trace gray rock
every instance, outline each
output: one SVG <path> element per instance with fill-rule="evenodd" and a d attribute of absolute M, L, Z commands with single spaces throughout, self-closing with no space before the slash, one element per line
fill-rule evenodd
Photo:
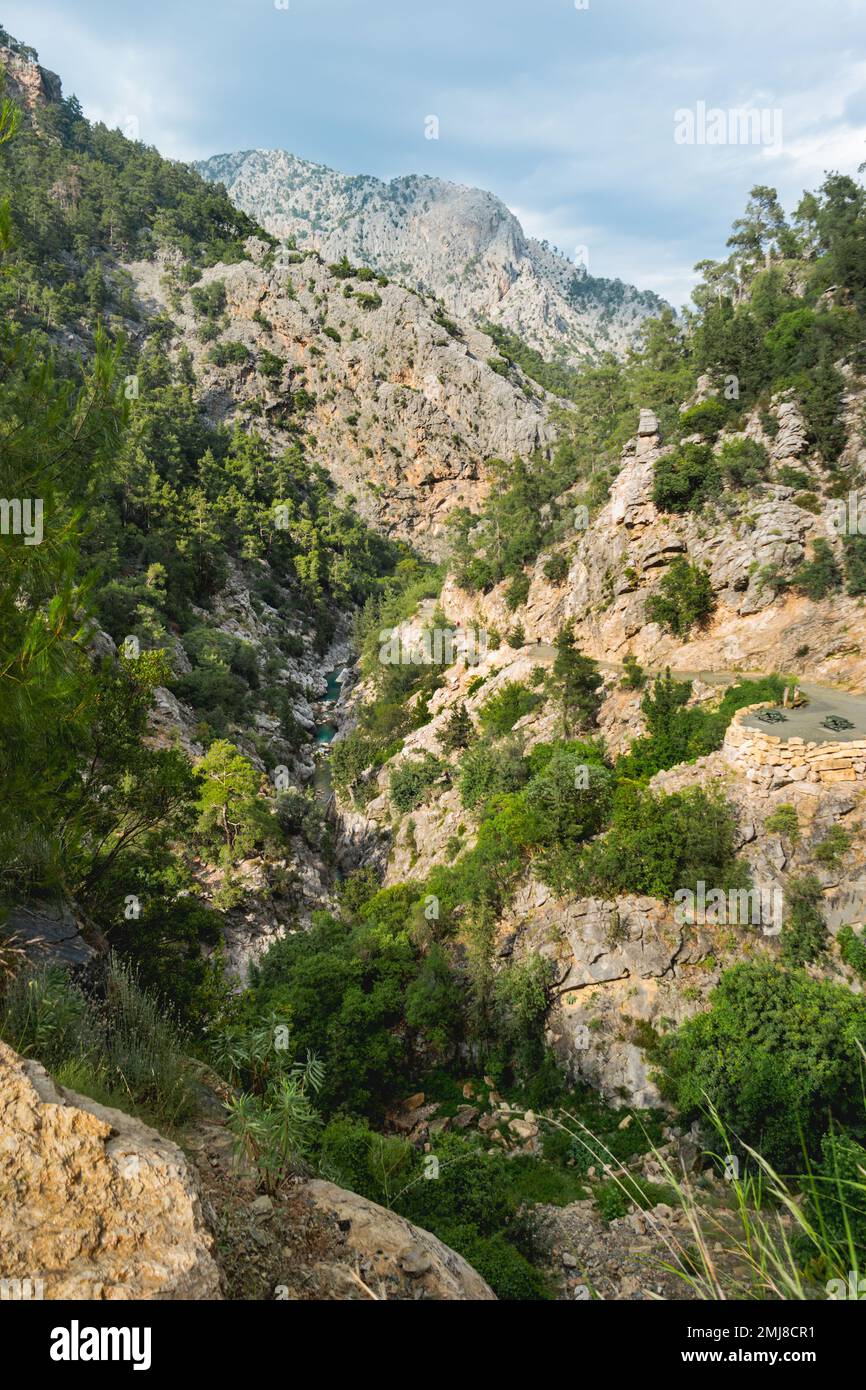
<path fill-rule="evenodd" d="M 384 182 L 370 176 L 348 176 L 281 151 L 256 151 L 214 156 L 196 166 L 205 178 L 225 182 L 233 201 L 275 236 L 295 236 L 301 248 L 315 246 L 329 263 L 346 254 L 351 263 L 372 267 L 441 299 L 449 313 L 471 322 L 492 321 L 514 331 L 548 357 L 564 350 L 575 362 L 604 350 L 620 352 L 633 342 L 644 318 L 658 314 L 663 303 L 653 294 L 622 286 L 613 300 L 604 281 L 596 280 L 556 251 L 525 234 L 514 214 L 493 194 L 426 176 L 411 175 Z M 576 280 L 581 288 L 579 302 L 571 292 Z"/>
<path fill-rule="evenodd" d="M 87 964 L 97 954 L 80 934 L 71 906 L 67 903 L 32 903 L 13 907 L 8 913 L 7 932 L 23 948 L 29 960 L 38 966 L 55 963 L 74 966 Z"/>

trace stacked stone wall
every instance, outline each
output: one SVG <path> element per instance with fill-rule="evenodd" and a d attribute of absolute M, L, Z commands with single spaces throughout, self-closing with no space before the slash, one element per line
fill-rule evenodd
<path fill-rule="evenodd" d="M 791 783 L 820 784 L 866 782 L 866 740 L 811 742 L 798 737 L 785 738 L 742 725 L 743 718 L 766 706 L 758 704 L 737 711 L 726 733 L 723 748 L 725 759 L 745 773 L 749 780 L 768 787 L 777 787 Z"/>

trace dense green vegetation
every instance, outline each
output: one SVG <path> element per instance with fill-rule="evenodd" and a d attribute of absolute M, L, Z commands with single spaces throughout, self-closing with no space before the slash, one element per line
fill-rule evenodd
<path fill-rule="evenodd" d="M 652 776 L 718 749 L 735 710 L 783 695 L 784 677 L 738 682 L 710 701 L 691 705 L 692 682 L 647 674 L 627 657 L 623 685 L 638 692 L 646 731 L 615 759 L 597 733 L 604 679 L 569 623 L 558 634 L 554 662 L 473 701 L 480 675 L 440 732 L 438 751 L 399 757 L 408 734 L 429 722 L 442 664 L 384 659 L 383 640 L 440 592 L 443 572 L 368 529 L 307 456 L 308 391 L 283 359 L 263 351 L 255 366 L 283 397 L 290 447 L 277 451 L 252 426 L 216 427 L 203 416 L 191 363 L 168 316 L 141 318 L 120 261 L 171 250 L 170 303 L 187 294 L 212 365 L 253 364 L 245 346 L 224 340 L 225 284 L 201 272 L 242 258 L 249 234 L 271 241 L 214 186 L 119 133 L 88 124 L 73 97 L 20 124 L 8 101 L 0 112 L 0 495 L 42 499 L 46 534 L 40 546 L 0 535 L 0 902 L 70 900 L 91 938 L 112 948 L 85 978 L 55 968 L 25 972 L 0 931 L 0 1036 L 49 1067 L 61 1082 L 175 1131 L 196 1114 L 198 1076 L 210 1066 L 233 1088 L 230 1127 L 268 1189 L 302 1162 L 401 1212 L 460 1250 L 505 1298 L 547 1298 L 527 1208 L 592 1195 L 608 1220 L 669 1194 L 628 1173 L 624 1188 L 588 1170 L 630 1160 L 662 1137 L 660 1115 L 629 1125 L 590 1094 L 569 1090 L 546 1040 L 555 969 L 543 953 L 504 953 L 496 929 L 528 871 L 559 895 L 672 899 L 701 881 L 722 889 L 748 887 L 733 811 L 720 792 L 650 790 Z M 499 328 L 494 371 L 529 377 L 564 400 L 553 458 L 490 462 L 491 492 L 480 514 L 452 516 L 453 570 L 460 584 L 481 592 L 507 580 L 506 605 L 515 612 L 529 594 L 529 567 L 546 549 L 545 578 L 565 583 L 571 538 L 603 500 L 639 406 L 652 406 L 672 447 L 655 469 L 654 500 L 663 511 L 698 514 L 773 482 L 841 497 L 853 479 L 842 465 L 842 361 L 863 367 L 866 203 L 859 184 L 832 174 L 787 223 L 771 189 L 755 189 L 724 264 L 709 264 L 686 323 L 664 311 L 624 362 L 609 358 L 580 372 L 547 362 Z M 706 1011 L 659 1037 L 642 1031 L 667 1098 L 687 1123 L 716 1107 L 739 1145 L 794 1173 L 805 1156 L 835 1194 L 824 1209 L 832 1243 L 865 1239 L 866 1217 L 838 1195 L 862 1168 L 864 1131 L 860 1063 L 866 1032 L 863 998 L 814 976 L 832 948 L 821 907 L 822 879 L 806 872 L 789 879 L 779 965 L 761 957 L 724 972 Z M 412 844 L 412 812 L 447 787 L 463 816 L 443 861 L 412 882 L 384 888 L 370 865 L 338 882 L 330 910 L 271 944 L 239 994 L 226 982 L 221 949 L 226 914 L 243 902 L 241 863 L 256 856 L 266 897 L 292 907 L 291 841 L 299 835 L 333 871 L 325 816 L 300 787 L 274 789 L 274 758 L 255 715 L 275 715 L 280 738 L 297 751 L 310 737 L 295 721 L 284 659 L 325 651 L 341 617 L 352 617 L 368 696 L 330 757 L 333 784 L 344 803 L 361 807 L 385 787 L 402 844 Z M 599 1140 L 589 1147 L 542 1117 L 539 1156 L 507 1154 L 457 1125 L 434 1145 L 448 1181 L 425 1181 L 423 1154 L 393 1131 L 393 1110 L 419 1087 L 453 1121 L 467 1086 L 493 1121 L 497 1094 L 538 1113 L 570 1108 Z M 723 437 L 782 390 L 802 405 L 823 478 L 772 472 L 766 449 L 749 439 Z M 670 567 L 645 613 L 681 639 L 711 619 L 714 601 L 706 572 L 683 556 Z M 814 599 L 866 589 L 864 546 L 849 537 L 842 565 L 824 540 L 792 575 L 773 578 Z M 241 572 L 272 636 L 263 651 L 215 625 L 225 585 Z M 149 732 L 156 691 L 165 686 L 194 709 L 201 757 Z M 372 316 L 384 300 L 349 283 L 388 283 L 344 258 L 330 269 Z M 820 870 L 837 870 L 852 842 L 838 826 L 811 849 Z M 837 940 L 843 965 L 866 978 L 866 949 L 859 934 L 844 928 Z M 765 824 L 794 849 L 802 836 L 796 812 L 781 804 Z M 720 394 L 679 412 L 704 372 Z M 548 731 L 532 747 L 523 725 L 542 714 Z M 516 620 L 506 640 L 517 650 L 526 633 Z M 446 624 L 435 611 L 422 637 Z M 462 331 L 437 311 L 443 332 Z"/>
<path fill-rule="evenodd" d="M 768 962 L 757 962 L 730 969 L 713 995 L 711 1010 L 689 1021 L 658 1046 L 666 1092 L 685 1116 L 704 1116 L 708 1100 L 725 1118 L 737 1142 L 755 1148 L 783 1172 L 800 1172 L 804 1147 L 810 1159 L 818 1155 L 832 1118 L 862 1141 L 864 1130 L 861 1071 L 859 1061 L 866 1038 L 866 1004 L 841 986 L 812 979 L 803 972 L 781 970 Z"/>

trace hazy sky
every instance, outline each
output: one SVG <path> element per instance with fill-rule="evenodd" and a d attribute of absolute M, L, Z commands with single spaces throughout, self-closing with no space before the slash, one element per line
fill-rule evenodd
<path fill-rule="evenodd" d="M 43 65 L 60 73 L 66 93 L 76 92 L 88 116 L 122 127 L 135 120 L 141 138 L 172 158 L 190 159 L 243 148 L 280 148 L 345 171 L 379 175 L 427 173 L 493 190 L 518 214 L 526 229 L 574 256 L 576 247 L 587 246 L 590 273 L 620 277 L 680 303 L 688 297 L 695 260 L 722 255 L 730 226 L 755 182 L 775 185 L 789 208 L 831 168 L 853 173 L 866 156 L 866 0 L 522 0 L 90 0 L 4 0 L 0 19 L 12 34 L 37 48 Z M 724 110 L 767 109 L 765 143 L 675 143 L 675 113 L 700 104 Z M 428 116 L 438 117 L 439 139 L 424 138 Z M 782 141 L 770 141 L 771 120 L 781 120 Z"/>

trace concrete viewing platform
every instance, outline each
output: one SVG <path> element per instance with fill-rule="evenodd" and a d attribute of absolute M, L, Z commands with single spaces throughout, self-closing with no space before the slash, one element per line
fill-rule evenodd
<path fill-rule="evenodd" d="M 747 707 L 735 714 L 727 730 L 723 745 L 724 757 L 750 779 L 768 787 L 779 787 L 790 783 L 819 784 L 866 782 L 866 719 L 860 713 L 859 724 L 851 729 L 836 731 L 822 728 L 823 721 L 833 715 L 852 720 L 863 704 L 861 697 L 834 694 L 816 699 L 807 706 L 783 709 L 785 723 L 766 723 L 755 717 L 762 711 L 775 708 L 764 703 Z"/>

